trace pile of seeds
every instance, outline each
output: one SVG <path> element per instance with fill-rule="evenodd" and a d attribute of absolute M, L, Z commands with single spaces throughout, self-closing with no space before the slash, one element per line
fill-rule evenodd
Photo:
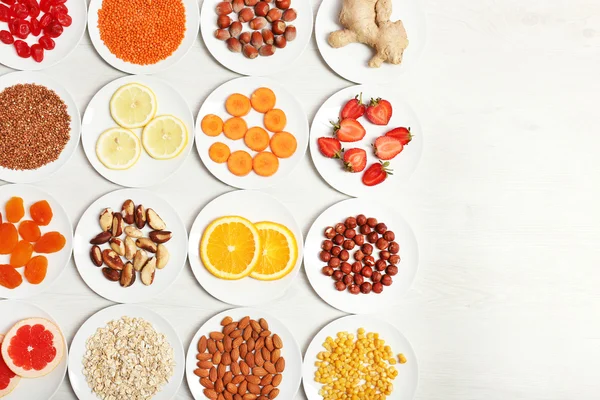
<path fill-rule="evenodd" d="M 37 169 L 58 159 L 70 138 L 70 117 L 65 103 L 55 92 L 43 86 L 34 84 L 18 84 L 7 88 L 0 92 L 0 166 L 13 170 L 32 170 Z"/>
<path fill-rule="evenodd" d="M 86 352 L 83 358 L 83 373 L 90 388 L 100 399 L 146 399 L 152 397 L 166 385 L 173 374 L 175 364 L 173 350 L 165 335 L 157 332 L 150 323 L 141 318 L 132 318 L 125 316 L 117 320 L 110 321 L 105 328 L 99 328 L 86 342 Z"/>

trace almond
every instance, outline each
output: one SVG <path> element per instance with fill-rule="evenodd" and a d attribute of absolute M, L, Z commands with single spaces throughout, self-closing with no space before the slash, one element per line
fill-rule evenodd
<path fill-rule="evenodd" d="M 215 390 L 206 388 L 206 389 L 203 390 L 204 395 L 210 400 L 216 400 L 218 399 L 218 395 L 216 391 Z"/>
<path fill-rule="evenodd" d="M 221 332 L 215 331 L 211 332 L 209 333 L 210 338 L 216 341 L 219 340 L 223 340 L 224 336 L 225 335 Z"/>
<path fill-rule="evenodd" d="M 242 396 L 242 400 L 255 400 L 257 399 L 257 395 L 249 393 L 247 393 Z"/>
<path fill-rule="evenodd" d="M 275 53 L 276 48 L 272 45 L 268 44 L 266 44 L 259 49 L 259 55 L 266 57 L 271 56 Z M 279 37 L 276 37 L 275 40 L 276 42 Z"/>
<path fill-rule="evenodd" d="M 279 358 L 280 358 L 281 354 L 281 350 L 279 349 L 274 349 L 271 353 L 271 362 L 276 363 Z"/>
<path fill-rule="evenodd" d="M 231 372 L 235 375 L 237 375 L 241 374 L 241 370 L 239 365 L 236 361 L 232 361 L 230 368 Z"/>
<path fill-rule="evenodd" d="M 137 250 L 134 256 L 133 263 L 134 269 L 137 271 L 141 271 L 142 269 L 145 265 L 148 259 L 148 256 L 145 250 Z"/>
<path fill-rule="evenodd" d="M 149 208 L 146 213 L 146 217 L 148 225 L 154 230 L 156 230 L 160 231 L 166 229 L 166 224 L 158 214 L 151 208 Z"/>
<path fill-rule="evenodd" d="M 150 258 L 144 267 L 142 268 L 141 273 L 141 280 L 143 284 L 148 286 L 152 284 L 154 280 L 156 268 L 156 259 L 154 258 Z"/>
<path fill-rule="evenodd" d="M 254 360 L 255 364 L 259 367 L 261 367 L 264 365 L 265 361 L 263 357 L 262 356 L 262 352 L 260 351 L 256 351 L 254 355 Z"/>
<path fill-rule="evenodd" d="M 145 209 L 143 205 L 139 205 L 136 207 L 135 216 L 135 224 L 138 229 L 142 229 L 145 227 L 146 223 L 146 213 Z"/>
<path fill-rule="evenodd" d="M 248 379 L 248 377 L 246 377 L 246 381 L 241 382 L 241 383 L 238 387 L 238 393 L 240 396 L 246 393 L 247 391 L 247 387 L 248 383 L 246 382 Z"/>
<path fill-rule="evenodd" d="M 224 335 L 229 335 L 235 330 L 237 326 L 237 322 L 230 322 L 226 325 L 225 325 L 222 331 Z M 222 322 L 223 323 L 225 320 L 222 321 Z M 229 316 L 228 318 L 230 318 Z"/>
<path fill-rule="evenodd" d="M 110 232 L 102 232 L 100 233 L 90 240 L 90 244 L 92 244 L 97 245 L 106 243 L 110 240 L 112 236 Z"/>
<path fill-rule="evenodd" d="M 278 388 L 274 388 L 269 394 L 268 399 L 272 400 L 276 398 L 279 395 L 280 391 Z"/>
<path fill-rule="evenodd" d="M 252 8 L 246 7 L 239 12 L 238 17 L 239 22 L 243 23 L 251 21 L 254 17 L 254 12 Z"/>
<path fill-rule="evenodd" d="M 214 35 L 218 40 L 220 40 L 224 41 L 230 38 L 231 36 L 230 31 L 227 29 L 216 29 Z"/>
<path fill-rule="evenodd" d="M 113 281 L 119 281 L 120 279 L 120 275 L 119 271 L 114 269 L 108 268 L 104 267 L 106 268 L 102 268 L 102 272 L 103 274 L 108 280 Z"/>
<path fill-rule="evenodd" d="M 256 340 L 255 349 L 255 351 L 258 351 L 262 349 L 263 346 L 264 348 L 264 337 L 261 337 Z"/>
<path fill-rule="evenodd" d="M 237 330 L 233 330 L 229 335 L 231 338 L 235 339 L 241 336 L 243 332 L 243 330 L 235 329 Z"/>
<path fill-rule="evenodd" d="M 266 348 L 268 347 L 263 347 L 261 350 L 261 352 L 262 358 L 266 361 L 264 362 L 271 361 L 271 352 Z"/>
<path fill-rule="evenodd" d="M 267 374 L 269 375 L 265 375 L 261 380 L 260 386 L 265 386 L 271 384 L 273 375 Z"/>
<path fill-rule="evenodd" d="M 113 213 L 113 219 L 111 231 L 113 237 L 116 237 L 120 236 L 123 232 L 124 227 L 123 218 L 121 214 L 119 213 Z"/>
<path fill-rule="evenodd" d="M 288 42 L 293 41 L 296 37 L 296 27 L 294 26 L 287 26 L 284 32 L 284 36 L 285 38 Z"/>
<path fill-rule="evenodd" d="M 269 352 L 273 351 L 275 348 L 273 343 L 273 339 L 270 337 L 266 337 L 265 342 L 265 348 L 268 349 Z"/>
<path fill-rule="evenodd" d="M 211 361 L 205 360 L 201 360 L 203 361 L 200 361 L 196 364 L 200 367 L 199 368 L 205 369 L 209 369 L 210 370 L 212 368 L 213 364 Z"/>
<path fill-rule="evenodd" d="M 275 387 L 279 386 L 282 380 L 282 375 L 280 374 L 275 374 L 272 381 L 272 385 Z"/>
<path fill-rule="evenodd" d="M 122 270 L 124 265 L 122 260 L 117 253 L 113 250 L 106 249 L 102 251 L 102 259 L 104 263 L 110 268 L 118 271 Z"/>
<path fill-rule="evenodd" d="M 253 353 L 248 352 L 245 358 L 245 361 L 248 366 L 248 367 L 253 368 L 256 366 L 255 362 L 255 358 Z"/>
<path fill-rule="evenodd" d="M 227 366 L 231 365 L 232 360 L 229 352 L 224 352 L 222 357 L 221 362 L 222 364 Z"/>
<path fill-rule="evenodd" d="M 248 325 L 249 326 L 246 326 L 243 332 L 243 339 L 247 341 L 247 340 L 251 338 L 252 332 L 252 327 Z"/>
<path fill-rule="evenodd" d="M 226 389 L 229 393 L 236 394 L 238 389 L 236 385 L 230 382 L 226 385 Z"/>
<path fill-rule="evenodd" d="M 226 335 L 223 340 L 224 346 L 225 351 L 229 352 L 233 349 L 232 344 L 233 340 L 228 336 Z"/>
<path fill-rule="evenodd" d="M 239 347 L 243 342 L 243 337 L 238 337 L 233 340 L 233 342 L 232 347 L 235 348 Z"/>
<path fill-rule="evenodd" d="M 118 255 L 123 256 L 125 255 L 125 246 L 124 242 L 120 238 L 114 237 L 110 240 L 110 246 Z"/>
<path fill-rule="evenodd" d="M 225 29 L 229 27 L 232 21 L 232 19 L 227 15 L 220 15 L 217 19 L 217 26 L 222 29 Z"/>
<path fill-rule="evenodd" d="M 223 382 L 225 386 L 231 382 L 233 378 L 233 374 L 231 371 L 227 371 L 223 377 Z"/>
<path fill-rule="evenodd" d="M 133 224 L 135 219 L 135 205 L 134 203 L 130 198 L 123 203 L 121 211 L 122 217 L 126 224 Z"/>
<path fill-rule="evenodd" d="M 231 52 L 235 52 L 238 53 L 242 51 L 242 46 L 241 41 L 233 37 L 226 40 L 227 47 Z"/>
<path fill-rule="evenodd" d="M 255 341 L 252 337 L 251 339 L 247 340 L 247 350 L 249 351 L 253 351 L 255 347 Z"/>
<path fill-rule="evenodd" d="M 274 8 L 270 10 L 269 10 L 266 16 L 267 21 L 272 23 L 275 21 L 280 20 L 283 14 L 283 13 L 281 10 Z"/>
<path fill-rule="evenodd" d="M 172 232 L 168 231 L 158 231 L 156 230 L 149 233 L 149 238 L 154 242 L 158 244 L 165 243 L 169 241 L 172 237 Z"/>
<path fill-rule="evenodd" d="M 250 393 L 258 395 L 261 391 L 259 386 L 257 385 L 259 384 L 249 383 L 248 386 L 248 390 Z"/>
<path fill-rule="evenodd" d="M 266 375 L 267 373 L 267 372 L 264 368 L 260 367 L 256 367 L 252 369 L 252 371 L 253 375 L 261 377 Z"/>
<path fill-rule="evenodd" d="M 263 330 L 269 330 L 269 326 L 267 321 L 263 318 L 260 318 L 259 321 L 259 323 Z"/>
<path fill-rule="evenodd" d="M 232 323 L 233 321 L 232 317 L 228 316 L 227 316 L 223 318 L 220 324 L 225 327 L 226 326 Z"/>
<path fill-rule="evenodd" d="M 214 365 L 219 365 L 221 362 L 221 358 L 222 356 L 220 352 L 218 351 L 216 351 L 212 356 L 211 360 Z"/>
<path fill-rule="evenodd" d="M 275 364 L 276 372 L 280 373 L 284 371 L 285 369 L 285 361 L 284 357 L 280 357 Z"/>
<path fill-rule="evenodd" d="M 200 384 L 206 388 L 211 389 L 215 388 L 214 387 L 214 384 L 206 377 L 202 377 L 200 380 Z"/>
<path fill-rule="evenodd" d="M 270 384 L 266 384 L 262 389 L 260 394 L 263 396 L 267 396 L 274 388 L 274 386 Z"/>
<path fill-rule="evenodd" d="M 120 285 L 123 287 L 129 287 L 135 282 L 136 278 L 135 272 L 132 264 L 128 262 L 123 268 L 120 279 Z"/>
<path fill-rule="evenodd" d="M 138 229 L 134 226 L 128 226 L 124 228 L 124 232 L 126 236 L 133 238 L 139 238 L 143 237 L 143 235 L 142 231 Z"/>
<path fill-rule="evenodd" d="M 232 360 L 236 360 L 240 358 L 240 355 L 239 348 L 233 348 L 230 354 L 231 354 L 231 358 Z"/>
<path fill-rule="evenodd" d="M 248 365 L 245 361 L 240 361 L 239 364 L 241 372 L 244 375 L 249 375 L 250 371 L 250 369 Z"/>
<path fill-rule="evenodd" d="M 233 377 L 232 382 L 233 383 L 236 385 L 238 385 L 245 381 L 245 379 L 246 379 L 244 375 L 237 375 Z"/>
<path fill-rule="evenodd" d="M 212 358 L 212 354 L 204 352 L 202 353 L 198 353 L 196 357 L 198 361 L 204 361 L 209 360 Z M 204 336 L 203 337 L 206 339 Z"/>
<path fill-rule="evenodd" d="M 238 21 L 233 21 L 229 28 L 230 37 L 235 38 L 241 33 L 243 28 L 242 24 Z"/>
<path fill-rule="evenodd" d="M 265 370 L 271 374 L 274 374 L 282 371 L 277 371 L 274 364 L 269 361 L 265 361 L 264 365 L 263 366 Z M 281 360 L 282 360 L 282 358 L 278 359 Z"/>
<path fill-rule="evenodd" d="M 276 35 L 280 35 L 284 33 L 286 28 L 286 23 L 283 21 L 279 19 L 280 20 L 274 20 L 272 23 L 272 28 L 271 26 L 272 32 Z"/>
<path fill-rule="evenodd" d="M 199 377 L 207 377 L 208 375 L 208 370 L 199 368 L 198 368 L 194 370 L 194 374 Z"/>
<path fill-rule="evenodd" d="M 295 10 L 293 8 L 289 8 L 283 12 L 282 19 L 284 21 L 289 22 L 293 21 L 297 18 L 297 14 Z"/>
<path fill-rule="evenodd" d="M 206 336 L 202 335 L 198 343 L 198 347 L 197 348 L 199 353 L 205 353 L 207 346 L 207 340 Z"/>
<path fill-rule="evenodd" d="M 258 55 L 258 51 L 256 48 L 249 44 L 245 44 L 242 49 L 243 54 L 247 57 L 247 58 L 252 59 L 256 58 Z"/>
<path fill-rule="evenodd" d="M 260 332 L 262 329 L 257 321 L 253 319 L 250 320 L 250 325 L 251 325 L 253 330 L 257 332 Z"/>
<path fill-rule="evenodd" d="M 271 335 L 271 332 L 268 330 L 266 330 L 260 333 L 261 338 L 262 337 L 267 337 Z"/>
<path fill-rule="evenodd" d="M 217 371 L 215 367 L 213 366 L 214 367 L 210 367 L 209 376 L 210 381 L 214 383 L 217 379 Z"/>
<path fill-rule="evenodd" d="M 251 384 L 256 384 L 256 385 L 260 384 L 261 380 L 262 379 L 257 376 L 253 375 L 247 375 L 246 377 L 246 381 L 248 381 L 248 384 L 253 383 Z"/>
<path fill-rule="evenodd" d="M 113 213 L 111 209 L 112 208 L 106 208 L 100 213 L 99 220 L 100 226 L 102 230 L 102 231 L 106 232 L 110 231 L 112 227 Z"/>
<path fill-rule="evenodd" d="M 103 265 L 102 254 L 100 247 L 96 245 L 95 245 L 91 248 L 90 253 L 90 257 L 94 265 L 99 267 Z"/>
<path fill-rule="evenodd" d="M 217 350 L 215 341 L 211 339 L 208 339 L 207 342 L 207 349 L 211 354 L 215 352 Z"/>
<path fill-rule="evenodd" d="M 278 334 L 274 334 L 272 338 L 272 340 L 273 344 L 276 349 L 280 349 L 283 348 L 283 342 L 282 340 Z"/>
<path fill-rule="evenodd" d="M 226 372 L 227 371 L 227 367 L 224 365 L 223 364 L 219 364 L 217 367 L 217 374 L 218 378 L 222 378 Z"/>
<path fill-rule="evenodd" d="M 239 329 L 244 329 L 248 326 L 250 322 L 250 318 L 249 316 L 245 316 L 240 320 L 238 325 Z"/>
<path fill-rule="evenodd" d="M 125 249 L 125 258 L 128 260 L 132 261 L 134 258 L 137 251 L 137 249 L 134 241 L 131 237 L 127 236 L 125 239 L 124 243 Z"/>
<path fill-rule="evenodd" d="M 157 249 L 157 245 L 154 242 L 147 238 L 138 238 L 136 242 L 136 246 L 141 249 L 148 251 L 152 253 L 156 253 Z"/>

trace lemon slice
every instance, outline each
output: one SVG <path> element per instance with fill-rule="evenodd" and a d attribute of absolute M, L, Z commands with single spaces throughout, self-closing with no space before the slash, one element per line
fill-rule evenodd
<path fill-rule="evenodd" d="M 142 142 L 145 150 L 153 158 L 161 160 L 170 159 L 174 158 L 180 154 L 186 146 L 188 142 L 188 133 L 186 128 L 182 121 L 171 115 L 162 115 L 156 117 L 145 126 L 142 133 Z"/>
<path fill-rule="evenodd" d="M 262 248 L 260 254 L 258 263 L 249 275 L 253 278 L 264 281 L 281 279 L 292 271 L 295 266 L 298 256 L 298 248 L 295 236 L 286 226 L 272 222 L 259 222 L 254 225 L 259 231 Z"/>
<path fill-rule="evenodd" d="M 124 128 L 130 129 L 143 127 L 150 122 L 157 112 L 157 101 L 154 92 L 149 88 L 138 83 L 132 83 L 120 87 L 113 95 L 109 103 L 111 115 L 115 122 Z"/>
<path fill-rule="evenodd" d="M 102 133 L 99 137 L 96 144 L 96 154 L 101 163 L 110 169 L 121 170 L 127 169 L 133 166 L 138 160 L 141 154 L 141 146 L 139 138 L 131 131 L 123 128 L 111 128 Z"/>
<path fill-rule="evenodd" d="M 204 265 L 210 273 L 219 278 L 230 280 L 240 279 L 250 274 L 258 261 L 260 252 L 260 237 L 259 232 L 255 226 L 245 218 L 237 216 L 226 216 L 213 221 L 204 231 L 200 244 L 200 255 Z"/>

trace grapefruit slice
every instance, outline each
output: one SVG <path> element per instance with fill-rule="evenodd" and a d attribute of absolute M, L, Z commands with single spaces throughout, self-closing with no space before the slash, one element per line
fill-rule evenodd
<path fill-rule="evenodd" d="M 0 398 L 5 396 L 9 394 L 17 385 L 19 383 L 20 377 L 16 375 L 13 371 L 11 371 L 0 356 Z M 4 336 L 3 334 L 0 334 L 0 344 L 2 343 Z"/>
<path fill-rule="evenodd" d="M 64 340 L 60 329 L 52 322 L 43 318 L 29 318 L 18 322 L 7 332 L 1 350 L 2 357 L 9 369 L 22 378 L 35 378 L 43 376 L 49 373 L 59 364 L 65 353 Z"/>

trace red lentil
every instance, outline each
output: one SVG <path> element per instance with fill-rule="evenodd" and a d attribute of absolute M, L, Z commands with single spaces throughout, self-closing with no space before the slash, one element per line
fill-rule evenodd
<path fill-rule="evenodd" d="M 98 26 L 101 38 L 112 54 L 125 61 L 140 65 L 154 64 L 169 57 L 179 46 L 184 38 L 186 17 L 185 16 L 185 8 L 181 0 L 103 0 L 101 8 L 98 12 Z"/>
<path fill-rule="evenodd" d="M 33 84 L 18 84 L 7 88 L 0 92 L 0 166 L 14 170 L 30 170 L 37 169 L 58 159 L 70 138 L 70 123 L 71 119 L 67 111 L 67 106 L 57 94 L 44 86 Z"/>

